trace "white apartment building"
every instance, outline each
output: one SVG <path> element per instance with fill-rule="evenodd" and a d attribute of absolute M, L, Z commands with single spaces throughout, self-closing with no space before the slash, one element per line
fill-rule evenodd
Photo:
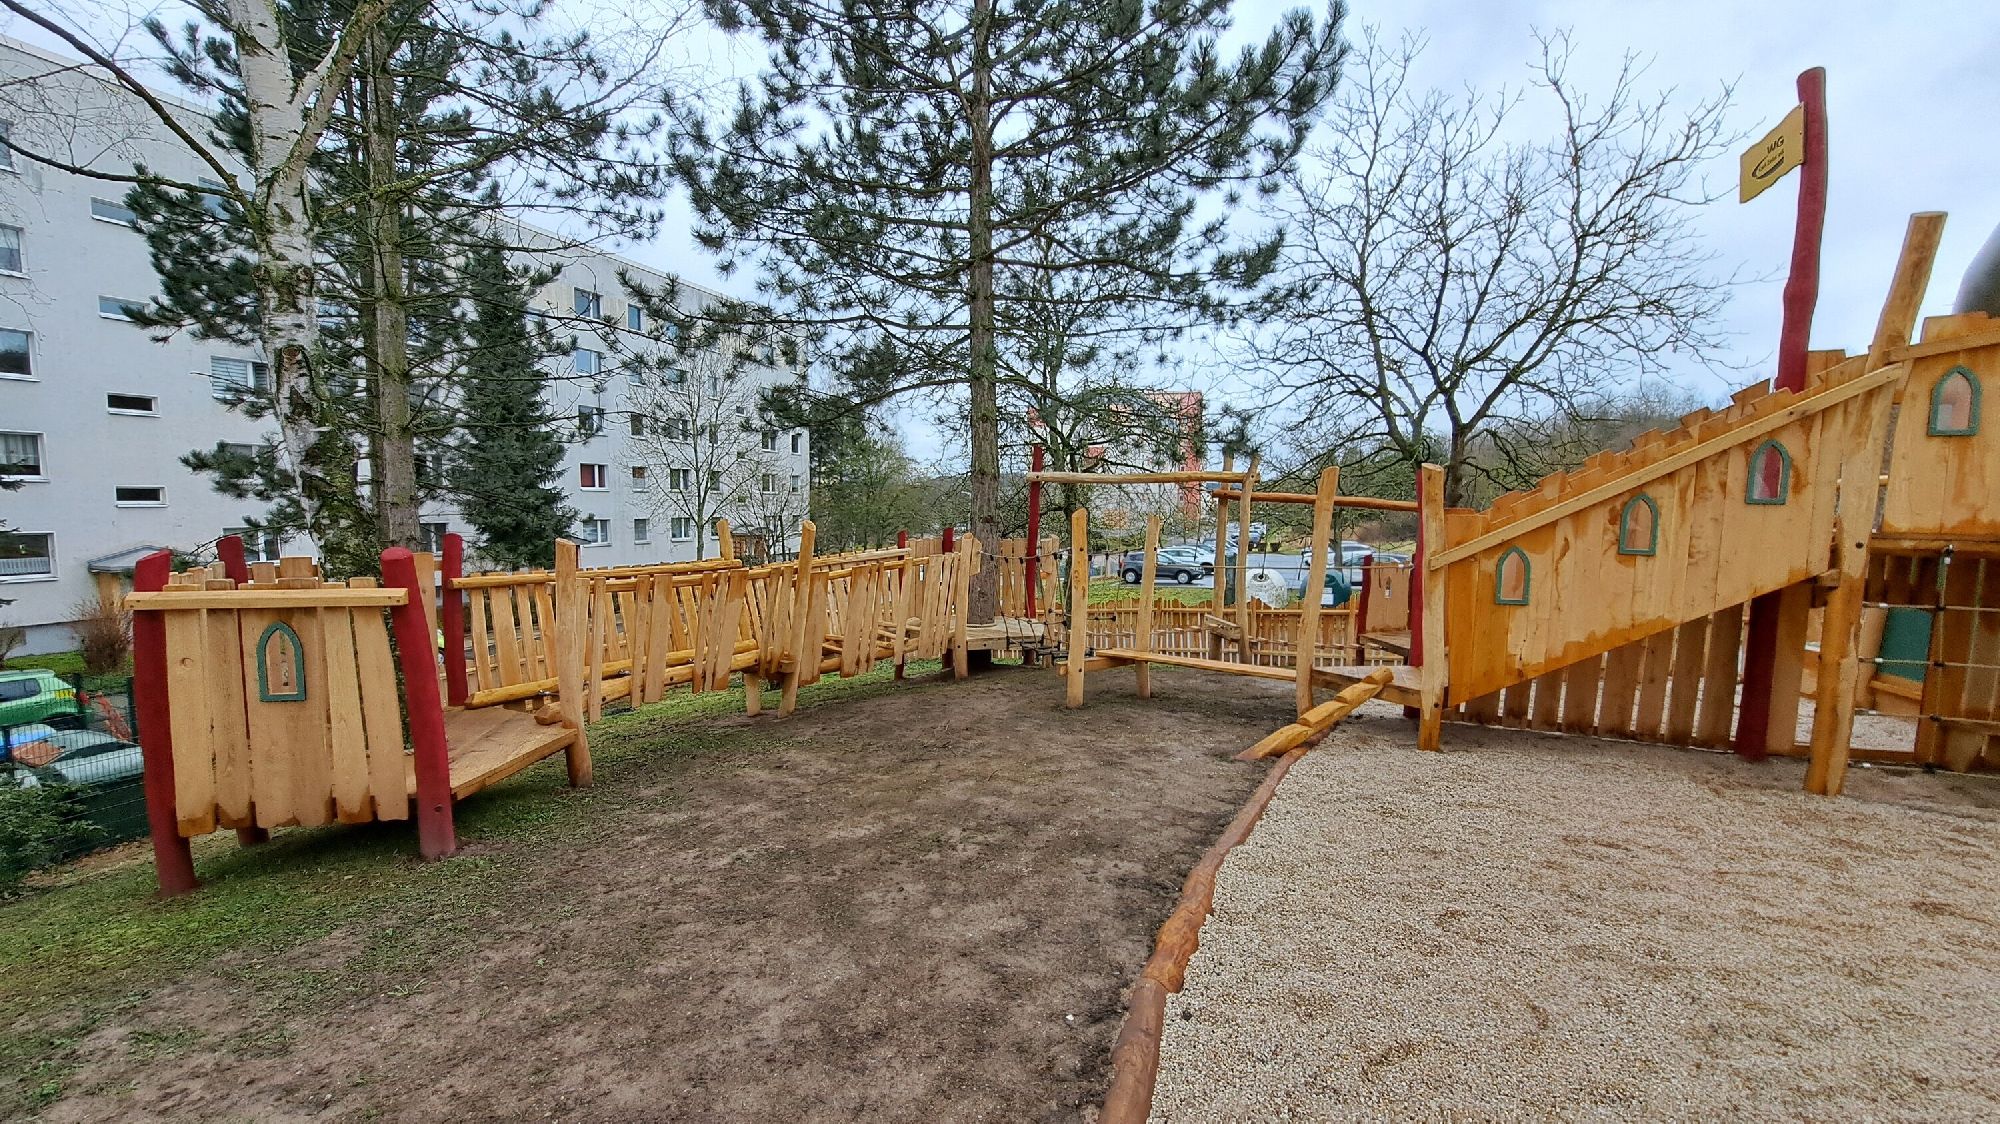
<path fill-rule="evenodd" d="M 163 546 L 199 556 L 260 511 L 256 502 L 230 499 L 179 462 L 185 452 L 221 441 L 253 445 L 271 440 L 271 427 L 224 406 L 229 386 L 269 379 L 268 369 L 257 350 L 178 333 L 161 343 L 123 315 L 124 307 L 147 303 L 160 289 L 143 240 L 122 204 L 126 185 L 70 174 L 0 151 L 0 470 L 19 486 L 0 493 L 0 626 L 25 626 L 29 653 L 73 647 L 69 627 L 88 601 L 123 588 L 135 559 Z M 638 322 L 618 279 L 621 271 L 664 285 L 666 276 L 610 254 L 572 248 L 559 252 L 564 268 L 533 304 L 563 317 L 557 335 L 576 337 L 576 353 L 558 363 L 597 368 L 551 385 L 552 406 L 565 420 L 585 416 L 596 425 L 563 425 L 571 445 L 562 476 L 589 566 L 694 558 L 695 530 L 659 490 L 682 478 L 670 466 L 641 464 L 632 447 L 627 381 L 607 358 L 617 351 L 603 336 Z M 64 153 L 82 167 L 128 173 L 135 163 L 190 182 L 214 175 L 163 128 L 74 62 L 0 36 L 0 81 L 14 90 L 0 114 L 0 128 L 29 148 Z M 802 512 L 809 447 L 804 433 L 745 434 L 753 455 L 772 461 L 758 482 L 798 493 Z M 437 503 L 423 513 L 427 538 L 471 530 L 451 506 Z M 308 542 L 248 542 L 252 558 L 311 552 Z M 743 377 L 763 387 L 796 375 L 768 363 L 748 366 Z M 572 315 L 582 300 L 593 299 L 602 327 L 586 328 Z M 781 530 L 757 544 L 781 552 L 796 541 Z M 683 302 L 716 298 L 683 283 Z M 719 511 L 744 527 L 743 512 Z"/>

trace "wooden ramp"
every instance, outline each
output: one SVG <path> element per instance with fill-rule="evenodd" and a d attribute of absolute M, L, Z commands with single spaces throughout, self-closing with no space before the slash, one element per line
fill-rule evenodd
<path fill-rule="evenodd" d="M 538 724 L 531 713 L 496 706 L 472 709 L 454 708 L 445 712 L 445 725 L 450 764 L 450 781 L 454 799 L 463 799 L 571 746 L 577 732 L 562 726 Z M 406 771 L 407 790 L 414 799 L 416 793 L 414 758 L 407 758 Z"/>

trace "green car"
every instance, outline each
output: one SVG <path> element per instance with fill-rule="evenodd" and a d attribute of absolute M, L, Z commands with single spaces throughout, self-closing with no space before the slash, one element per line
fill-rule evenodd
<path fill-rule="evenodd" d="M 0 671 L 0 727 L 48 721 L 52 718 L 73 715 L 79 710 L 75 689 L 54 673 L 46 670 L 29 669 Z"/>

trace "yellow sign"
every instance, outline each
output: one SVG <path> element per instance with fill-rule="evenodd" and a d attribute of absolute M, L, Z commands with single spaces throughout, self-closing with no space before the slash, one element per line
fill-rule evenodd
<path fill-rule="evenodd" d="M 1804 158 L 1804 106 L 1795 106 L 1776 127 L 1742 154 L 1740 161 L 1740 202 L 1747 202 L 1774 184 L 1791 170 L 1801 165 Z"/>

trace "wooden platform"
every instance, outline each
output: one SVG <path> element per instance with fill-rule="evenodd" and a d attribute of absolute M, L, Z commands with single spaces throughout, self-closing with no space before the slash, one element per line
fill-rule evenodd
<path fill-rule="evenodd" d="M 1364 646 L 1382 649 L 1407 659 L 1411 653 L 1412 639 L 1410 630 L 1364 632 L 1361 637 Z"/>
<path fill-rule="evenodd" d="M 967 627 L 967 650 L 1001 650 L 1041 644 L 1044 637 L 1045 626 L 1042 620 L 1018 617 L 997 617 L 987 624 L 972 624 Z"/>
<path fill-rule="evenodd" d="M 576 733 L 560 725 L 540 725 L 529 712 L 497 707 L 445 710 L 446 735 L 450 759 L 450 776 L 454 799 L 463 799 L 569 747 Z M 413 760 L 406 762 L 408 792 L 414 799 L 416 788 Z"/>

